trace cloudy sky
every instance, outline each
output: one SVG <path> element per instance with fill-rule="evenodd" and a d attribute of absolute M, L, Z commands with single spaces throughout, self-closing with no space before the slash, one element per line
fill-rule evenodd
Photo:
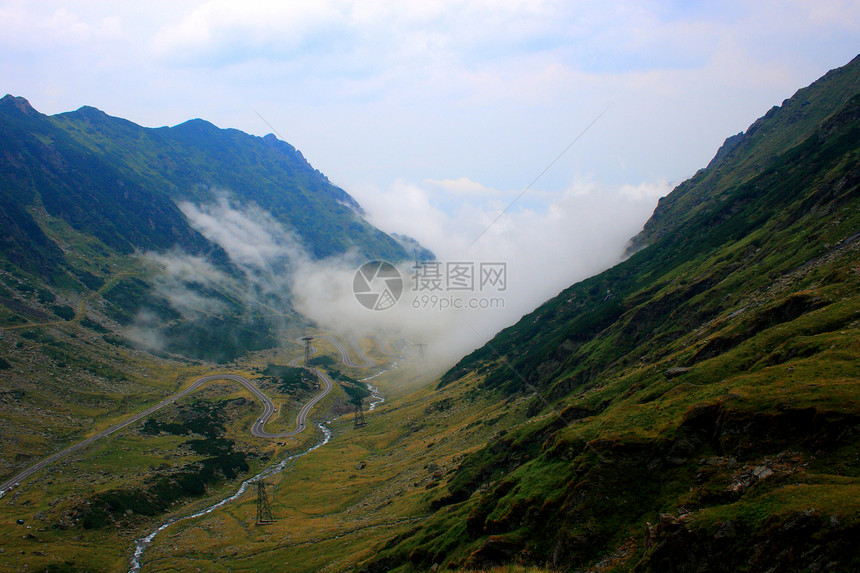
<path fill-rule="evenodd" d="M 721 143 L 805 85 L 857 55 L 860 35 L 860 1 L 738 1 L 595 2 L 536 0 L 357 0 L 270 1 L 246 0 L 111 2 L 0 0 L 0 91 L 28 98 L 36 109 L 51 114 L 91 105 L 146 126 L 173 125 L 195 117 L 260 135 L 273 131 L 301 150 L 311 163 L 364 204 L 371 220 L 385 230 L 413 235 L 443 258 L 497 259 L 520 265 L 509 270 L 511 282 L 529 282 L 536 290 L 532 302 L 610 264 L 652 211 L 658 197 L 708 163 Z"/>

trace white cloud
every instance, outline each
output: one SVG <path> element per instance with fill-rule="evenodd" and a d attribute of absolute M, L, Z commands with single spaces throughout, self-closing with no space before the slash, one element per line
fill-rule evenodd
<path fill-rule="evenodd" d="M 461 177 L 457 179 L 446 179 L 442 180 L 426 179 L 424 182 L 438 187 L 455 194 L 467 194 L 471 195 L 476 194 L 488 195 L 493 194 L 498 194 L 499 191 L 485 186 L 466 177 Z"/>
<path fill-rule="evenodd" d="M 205 315 L 217 315 L 223 313 L 226 307 L 222 301 L 195 290 L 192 285 L 204 285 L 219 289 L 230 288 L 232 281 L 203 258 L 180 253 L 148 253 L 144 258 L 161 269 L 155 279 L 155 293 L 167 299 L 173 309 L 186 318 L 197 319 Z M 153 323 L 154 319 L 145 308 L 136 321 L 139 332 L 146 330 L 144 327 Z"/>
<path fill-rule="evenodd" d="M 315 34 L 325 29 L 342 28 L 344 14 L 335 2 L 320 1 L 310 2 L 288 2 L 257 0 L 247 0 L 240 2 L 225 0 L 212 0 L 196 7 L 177 22 L 165 26 L 153 37 L 152 46 L 155 53 L 166 60 L 193 62 L 199 60 L 210 62 L 215 65 L 255 58 L 272 58 L 277 59 L 285 57 Z"/>
<path fill-rule="evenodd" d="M 84 45 L 105 40 L 118 39 L 124 32 L 121 19 L 115 16 L 101 16 L 93 18 L 81 14 L 77 7 L 62 5 L 54 7 L 47 3 L 41 8 L 45 11 L 35 12 L 34 7 L 22 2 L 10 2 L 0 7 L 0 29 L 7 42 L 17 42 L 21 48 L 37 42 L 46 47 L 55 47 L 59 45 Z"/>
<path fill-rule="evenodd" d="M 509 200 L 485 202 L 481 195 L 464 198 L 455 211 L 447 212 L 435 206 L 434 184 L 423 186 L 400 181 L 387 190 L 366 189 L 357 194 L 367 210 L 371 221 L 387 231 L 409 234 L 433 250 L 441 261 L 502 261 L 508 264 L 511 284 L 505 311 L 499 320 L 491 319 L 490 323 L 498 327 L 510 322 L 570 284 L 606 268 L 619 261 L 628 240 L 637 233 L 653 210 L 657 198 L 669 192 L 669 184 L 664 181 L 609 187 L 590 181 L 581 181 L 571 185 L 563 193 L 527 192 L 520 201 L 530 203 L 525 209 L 517 202 L 505 215 L 498 216 L 510 204 Z"/>
<path fill-rule="evenodd" d="M 526 308 L 583 275 L 609 265 L 671 182 L 690 175 L 709 161 L 721 143 L 800 88 L 857 55 L 860 7 L 857 1 L 664 3 L 453 0 L 448 1 L 392 0 L 295 2 L 169 0 L 141 3 L 42 0 L 0 3 L 0 56 L 5 91 L 26 97 L 43 113 L 57 113 L 88 104 L 144 125 L 174 124 L 195 117 L 262 135 L 270 130 L 253 111 L 258 110 L 321 171 L 358 198 L 381 228 L 416 237 L 442 257 L 504 258 L 511 262 L 511 286 L 526 294 L 511 293 L 511 304 Z M 187 214 L 249 273 L 274 290 L 273 261 L 286 262 L 299 248 L 263 214 L 220 203 L 186 207 Z M 610 102 L 612 108 L 472 249 L 464 249 L 556 155 Z"/>
<path fill-rule="evenodd" d="M 282 227 L 271 215 L 254 204 L 247 205 L 240 209 L 233 205 L 226 196 L 222 196 L 215 203 L 200 205 L 189 202 L 182 202 L 178 205 L 191 222 L 205 237 L 222 246 L 233 262 L 241 266 L 257 269 L 269 269 L 278 264 L 300 256 L 303 250 L 296 236 Z"/>
<path fill-rule="evenodd" d="M 620 192 L 626 197 L 633 200 L 642 200 L 650 202 L 656 202 L 656 200 L 669 194 L 672 189 L 672 185 L 667 180 L 662 180 L 654 182 L 644 182 L 637 185 L 627 184 L 620 186 Z"/>

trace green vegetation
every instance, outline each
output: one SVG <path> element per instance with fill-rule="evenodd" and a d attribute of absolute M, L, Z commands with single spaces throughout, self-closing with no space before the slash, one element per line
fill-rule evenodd
<path fill-rule="evenodd" d="M 435 514 L 419 527 L 389 543 L 368 565 L 368 570 L 423 570 L 432 566 L 473 568 L 512 562 L 578 569 L 617 556 L 616 570 L 817 570 L 827 565 L 852 570 L 858 561 L 845 549 L 860 526 L 860 506 L 857 502 L 856 437 L 860 431 L 860 381 L 857 377 L 860 277 L 857 273 L 860 230 L 860 98 L 857 92 L 860 58 L 757 121 L 743 140 L 663 200 L 638 241 L 643 248 L 623 263 L 567 289 L 468 356 L 440 379 L 440 396 L 471 383 L 504 399 L 527 399 L 535 423 L 499 435 L 464 459 L 446 486 L 429 503 Z M 786 120 L 803 107 L 799 126 Z"/>
<path fill-rule="evenodd" d="M 83 326 L 97 332 L 105 334 L 109 333 L 110 331 L 99 323 L 93 320 L 88 317 L 83 317 L 80 321 L 81 326 Z"/>
<path fill-rule="evenodd" d="M 370 396 L 370 392 L 365 384 L 355 379 L 348 376 L 337 369 L 329 370 L 331 378 L 340 382 L 341 387 L 347 395 L 351 404 L 357 405 L 361 405 L 364 399 Z"/>
<path fill-rule="evenodd" d="M 298 390 L 308 390 L 310 387 L 306 380 L 307 375 L 305 369 L 301 368 L 283 365 L 269 364 L 259 372 L 263 375 L 269 378 L 279 391 L 285 393 L 294 392 Z"/>
<path fill-rule="evenodd" d="M 122 324 L 130 324 L 138 313 L 143 309 L 164 321 L 177 320 L 182 316 L 173 309 L 165 298 L 158 296 L 151 292 L 151 285 L 138 278 L 132 277 L 127 279 L 119 280 L 102 293 L 103 298 L 111 304 L 107 312 L 113 319 Z"/>
<path fill-rule="evenodd" d="M 166 433 L 181 436 L 190 435 L 199 437 L 185 441 L 182 445 L 201 458 L 179 468 L 156 471 L 146 481 L 150 484 L 139 488 L 124 488 L 112 489 L 95 495 L 73 511 L 72 521 L 86 529 L 98 529 L 113 525 L 119 526 L 140 516 L 154 516 L 166 511 L 178 501 L 199 497 L 205 494 L 208 486 L 213 486 L 224 480 L 231 480 L 249 471 L 248 453 L 236 451 L 234 441 L 223 437 L 226 420 L 223 410 L 231 405 L 227 400 L 213 403 L 197 400 L 186 406 L 180 406 L 174 421 L 160 422 L 151 417 L 142 424 L 141 433 L 151 435 Z M 245 404 L 245 399 L 239 399 L 238 407 Z"/>
<path fill-rule="evenodd" d="M 270 479 L 279 487 L 272 503 L 277 523 L 254 529 L 254 496 L 246 495 L 221 511 L 179 523 L 147 549 L 146 570 L 357 570 L 369 572 L 445 570 L 736 571 L 851 571 L 860 567 L 855 546 L 860 524 L 860 383 L 857 367 L 860 362 L 860 103 L 860 59 L 768 113 L 742 137 L 729 140 L 712 163 L 662 201 L 629 260 L 570 287 L 457 364 L 434 385 L 409 359 L 374 380 L 390 398 L 354 429 L 349 409 L 331 397 L 333 440 Z M 229 420 L 252 420 L 257 410 L 224 389 L 212 389 L 214 396 L 171 409 L 67 467 L 57 466 L 49 500 L 33 482 L 13 491 L 1 510 L 8 523 L 15 512 L 44 525 L 31 540 L 10 527 L 0 528 L 0 541 L 35 569 L 73 563 L 81 569 L 118 570 L 126 565 L 130 539 L 164 520 L 166 511 L 182 512 L 262 460 L 227 425 Z M 135 321 L 141 299 L 159 307 L 148 269 L 109 266 L 123 260 L 108 246 L 51 286 L 32 278 L 50 266 L 50 247 L 27 268 L 3 266 L 4 325 L 20 313 L 26 322 L 5 328 L 0 343 L 18 386 L 0 392 L 0 412 L 7 427 L 25 427 L 36 407 L 56 412 L 63 396 L 67 414 L 45 417 L 45 435 L 22 432 L 1 449 L 6 468 L 48 451 L 55 436 L 76 440 L 139 404 L 154 402 L 181 385 L 176 368 L 197 374 L 208 369 L 167 361 L 136 362 L 145 375 L 129 376 L 133 356 L 121 337 L 62 321 L 43 311 L 73 299 L 68 289 L 102 300 L 78 313 L 98 324 Z M 231 311 L 199 320 L 201 334 L 167 310 L 159 318 L 184 352 L 242 359 L 284 394 L 301 389 L 303 370 L 277 364 L 296 354 L 270 350 L 251 359 L 247 351 L 270 336 L 261 313 L 247 312 L 233 292 L 208 292 Z M 133 164 L 144 178 L 156 178 L 147 145 L 126 145 L 110 160 L 118 172 Z M 53 219 L 41 217 L 47 237 L 96 253 L 107 238 L 86 242 Z M 166 137 L 169 130 L 145 130 L 84 110 L 75 113 L 139 138 Z M 331 374 L 354 404 L 366 398 L 365 385 L 333 368 Z M 170 136 L 197 141 L 216 128 L 192 121 Z M 75 141 L 98 148 L 117 135 L 75 133 Z M 72 475 L 80 483 L 98 482 L 84 498 L 65 480 Z M 205 181 L 185 193 L 210 193 Z M 135 475 L 114 475 L 127 465 Z M 314 361 L 332 367 L 331 357 Z M 29 187 L 17 187 L 24 201 Z"/>
<path fill-rule="evenodd" d="M 59 317 L 64 320 L 72 320 L 75 316 L 75 312 L 73 308 L 63 305 L 51 305 L 50 308 L 53 313 Z"/>
<path fill-rule="evenodd" d="M 336 360 L 330 356 L 326 355 L 320 355 L 310 359 L 309 364 L 315 366 L 330 367 L 337 364 Z"/>
<path fill-rule="evenodd" d="M 392 237 L 367 224 L 356 201 L 310 166 L 298 150 L 272 136 L 259 138 L 232 129 L 223 130 L 198 119 L 171 128 L 147 129 L 89 107 L 54 116 L 41 115 L 23 99 L 7 96 L 0 100 L 0 158 L 0 197 L 0 266 L 19 278 L 13 286 L 25 298 L 39 301 L 36 308 L 3 294 L 2 305 L 40 322 L 48 322 L 42 307 L 55 302 L 58 295 L 74 301 L 80 296 L 108 303 L 103 308 L 106 317 L 134 330 L 137 347 L 157 355 L 178 355 L 221 363 L 233 361 L 247 352 L 276 346 L 276 336 L 285 324 L 304 322 L 290 307 L 288 292 L 279 297 L 254 291 L 253 280 L 243 274 L 220 247 L 199 234 L 177 205 L 183 201 L 209 205 L 227 197 L 236 208 L 262 208 L 297 237 L 308 253 L 320 258 L 354 252 L 361 257 L 395 260 L 431 255 L 416 245 Z M 181 308 L 176 298 L 158 286 L 161 269 L 145 268 L 139 257 L 145 253 L 171 253 L 199 257 L 220 271 L 229 285 L 208 286 L 194 277 L 184 277 L 178 287 L 213 303 L 214 312 Z M 76 310 L 61 303 L 47 308 L 60 319 L 73 321 Z M 0 316 L 3 324 L 16 324 L 21 318 Z"/>
<path fill-rule="evenodd" d="M 163 250 L 177 246 L 192 254 L 208 255 L 223 265 L 227 262 L 225 253 L 212 245 L 190 227 L 173 200 L 189 200 L 201 203 L 214 201 L 218 189 L 232 193 L 241 204 L 254 203 L 271 213 L 279 222 L 296 231 L 307 249 L 317 258 L 341 254 L 354 247 L 364 256 L 398 261 L 411 256 L 398 241 L 368 224 L 355 212 L 361 210 L 355 200 L 312 167 L 296 149 L 270 135 L 260 139 L 233 129 L 220 129 L 198 118 L 171 128 L 147 129 L 89 107 L 49 117 L 32 110 L 24 99 L 7 96 L 0 101 L 0 150 L 8 158 L 14 149 L 18 161 L 0 164 L 0 175 L 11 184 L 2 189 L 3 228 L 9 230 L 0 244 L 0 253 L 16 265 L 48 276 L 61 270 L 62 254 L 48 238 L 40 234 L 31 216 L 22 207 L 31 206 L 37 197 L 50 215 L 63 219 L 77 231 L 97 237 L 104 245 L 121 253 L 131 253 L 134 249 Z M 80 277 L 91 290 L 97 288 L 89 281 L 94 275 Z M 38 257 L 26 257 L 36 247 Z"/>

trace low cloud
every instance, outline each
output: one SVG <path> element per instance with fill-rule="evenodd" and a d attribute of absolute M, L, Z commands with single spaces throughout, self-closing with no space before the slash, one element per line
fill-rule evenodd
<path fill-rule="evenodd" d="M 179 204 L 180 208 L 195 228 L 210 240 L 223 248 L 234 263 L 247 270 L 266 270 L 281 266 L 290 260 L 304 256 L 304 251 L 294 234 L 286 230 L 268 213 L 253 203 L 238 209 L 232 205 L 227 195 L 218 198 L 214 203 L 199 205 L 186 201 Z"/>
<path fill-rule="evenodd" d="M 274 319 L 280 310 L 282 336 L 295 337 L 297 321 L 285 309 L 293 310 L 317 327 L 344 337 L 372 334 L 424 344 L 427 356 L 440 371 L 567 286 L 619 262 L 628 240 L 638 231 L 653 209 L 657 196 L 669 191 L 665 182 L 610 188 L 589 182 L 576 183 L 559 195 L 534 194 L 499 217 L 510 203 L 512 192 L 489 190 L 463 202 L 459 209 L 449 212 L 434 205 L 436 182 L 419 185 L 399 181 L 387 191 L 361 197 L 372 221 L 387 231 L 407 233 L 438 254 L 435 269 L 439 279 L 434 285 L 426 281 L 428 267 L 416 267 L 413 260 L 398 264 L 402 287 L 399 301 L 384 310 L 369 310 L 354 295 L 355 272 L 366 261 L 352 252 L 324 259 L 311 258 L 292 232 L 255 204 L 239 204 L 225 195 L 208 204 L 182 203 L 181 208 L 196 229 L 223 248 L 241 275 L 233 277 L 205 260 L 180 253 L 149 255 L 149 259 L 163 270 L 156 282 L 156 292 L 185 318 L 211 317 L 230 311 L 220 293 Z M 152 314 L 142 314 L 136 326 L 138 339 L 159 343 Z M 482 268 L 494 265 L 504 276 L 503 284 L 482 284 Z M 451 271 L 459 267 L 473 282 L 455 283 Z M 380 280 L 373 285 L 379 294 L 386 284 Z M 476 183 L 474 189 L 490 189 Z"/>
<path fill-rule="evenodd" d="M 152 293 L 154 301 L 166 301 L 170 309 L 189 322 L 213 321 L 218 324 L 228 324 L 240 329 L 262 318 L 268 327 L 282 332 L 288 330 L 295 318 L 291 303 L 290 278 L 311 259 L 295 235 L 281 225 L 267 212 L 252 203 L 244 204 L 233 203 L 225 190 L 215 201 L 203 204 L 183 202 L 179 205 L 193 227 L 227 253 L 234 270 L 218 267 L 205 258 L 178 251 L 142 254 L 144 261 L 156 269 Z M 165 316 L 165 309 L 143 308 L 126 336 L 144 347 L 162 350 L 170 345 L 163 331 L 171 319 Z"/>
<path fill-rule="evenodd" d="M 449 179 L 441 180 L 427 179 L 423 182 L 435 186 L 456 194 L 480 194 L 484 195 L 493 194 L 498 194 L 497 190 L 485 186 L 477 182 L 465 177 L 455 179 Z"/>
<path fill-rule="evenodd" d="M 387 310 L 369 311 L 357 303 L 350 288 L 358 260 L 312 262 L 293 278 L 293 300 L 297 310 L 316 321 L 320 326 L 337 331 L 347 329 L 355 333 L 373 331 L 404 336 L 410 340 L 427 344 L 427 350 L 446 366 L 490 339 L 493 335 L 568 286 L 620 262 L 629 239 L 636 234 L 653 211 L 657 198 L 668 193 L 672 186 L 664 180 L 612 187 L 589 181 L 573 183 L 560 195 L 536 191 L 525 194 L 520 202 L 510 205 L 517 192 L 496 190 L 466 179 L 453 180 L 482 193 L 461 199 L 456 209 L 444 209 L 445 197 L 439 196 L 437 181 L 424 181 L 421 185 L 399 180 L 387 190 L 364 189 L 355 193 L 373 223 L 389 232 L 407 233 L 435 252 L 443 275 L 449 263 L 471 265 L 477 282 L 470 290 L 415 290 L 418 271 L 409 264 L 399 266 L 405 289 L 399 303 Z M 507 280 L 504 290 L 478 288 L 480 264 L 498 263 L 504 265 Z M 450 308 L 455 303 L 484 305 L 489 308 Z"/>
<path fill-rule="evenodd" d="M 567 286 L 617 263 L 629 239 L 638 232 L 653 210 L 659 197 L 668 194 L 672 186 L 664 180 L 635 185 L 609 186 L 590 181 L 581 181 L 571 184 L 561 193 L 547 193 L 539 190 L 526 192 L 518 202 L 510 203 L 517 193 L 499 191 L 494 195 L 462 199 L 456 209 L 445 210 L 444 200 L 431 186 L 399 181 L 386 190 L 361 188 L 355 193 L 366 208 L 370 221 L 387 231 L 408 233 L 429 247 L 443 260 L 505 261 L 508 265 L 511 284 L 509 313 L 505 318 L 510 322 Z"/>
<path fill-rule="evenodd" d="M 148 262 L 160 270 L 154 281 L 154 294 L 168 301 L 172 309 L 180 313 L 184 319 L 196 320 L 206 316 L 223 314 L 227 309 L 224 301 L 206 295 L 206 291 L 227 291 L 236 290 L 235 281 L 201 257 L 188 255 L 180 252 L 170 253 L 150 253 L 145 256 Z M 145 309 L 137 321 L 143 326 L 152 326 L 154 319 Z"/>

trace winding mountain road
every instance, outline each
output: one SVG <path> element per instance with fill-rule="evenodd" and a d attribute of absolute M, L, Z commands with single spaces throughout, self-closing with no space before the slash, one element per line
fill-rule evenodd
<path fill-rule="evenodd" d="M 205 384 L 217 380 L 235 381 L 245 387 L 263 403 L 263 411 L 254 423 L 250 431 L 255 437 L 266 438 L 276 438 L 296 436 L 307 428 L 307 418 L 312 408 L 328 395 L 333 387 L 332 381 L 322 370 L 312 367 L 305 367 L 319 378 L 322 386 L 321 391 L 303 405 L 296 418 L 296 428 L 290 431 L 281 433 L 272 433 L 265 430 L 266 423 L 275 411 L 274 403 L 252 382 L 246 378 L 235 374 L 225 373 L 209 375 L 199 378 L 185 389 L 140 412 L 125 420 L 47 457 L 0 484 L 0 498 L 23 481 L 49 465 L 119 430 L 144 418 L 193 392 Z M 354 366 L 347 352 L 333 337 L 323 336 L 336 346 L 345 365 Z M 296 366 L 302 358 L 295 358 L 290 364 Z M 313 354 L 318 351 L 314 347 Z"/>
<path fill-rule="evenodd" d="M 372 359 L 365 354 L 355 340 L 356 339 L 351 339 L 351 344 L 357 355 L 362 359 L 363 363 L 360 364 L 353 362 L 346 348 L 335 338 L 329 335 L 320 335 L 315 337 L 315 339 L 327 340 L 329 342 L 335 347 L 340 354 L 342 362 L 347 366 L 359 368 L 365 368 L 377 365 L 377 362 Z"/>
<path fill-rule="evenodd" d="M 322 390 L 311 399 L 303 405 L 296 418 L 296 429 L 281 433 L 272 433 L 265 430 L 265 426 L 275 411 L 275 406 L 271 399 L 249 380 L 241 376 L 233 374 L 220 374 L 210 375 L 199 379 L 190 387 L 189 391 L 197 385 L 216 380 L 228 380 L 236 382 L 244 386 L 263 403 L 263 411 L 252 426 L 250 432 L 253 436 L 263 438 L 276 438 L 296 436 L 307 428 L 307 418 L 312 408 L 330 393 L 333 387 L 331 379 L 323 372 L 316 368 L 307 368 L 322 381 Z"/>

